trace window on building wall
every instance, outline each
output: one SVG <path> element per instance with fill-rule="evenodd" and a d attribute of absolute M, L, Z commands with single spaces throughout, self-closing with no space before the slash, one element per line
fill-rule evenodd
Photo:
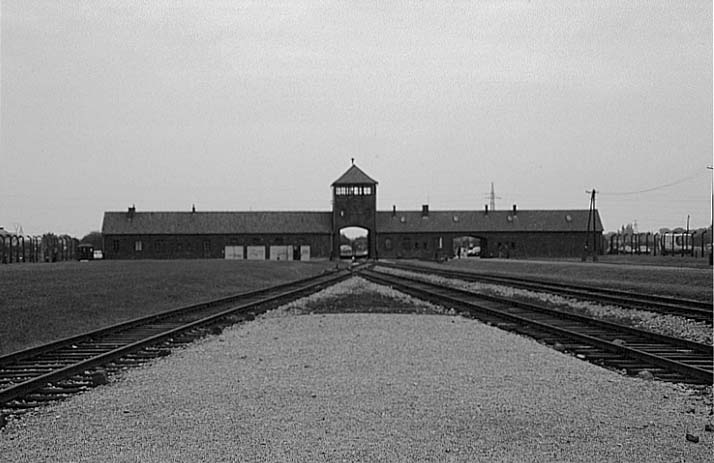
<path fill-rule="evenodd" d="M 511 242 L 510 245 L 511 245 L 511 249 L 515 249 L 514 250 L 516 249 L 516 246 L 515 242 Z"/>
<path fill-rule="evenodd" d="M 406 251 L 411 249 L 411 243 L 410 239 L 406 238 L 404 238 L 401 243 L 402 245 L 402 249 Z"/>
<path fill-rule="evenodd" d="M 137 240 L 135 241 L 135 245 L 134 247 L 136 252 L 141 252 L 143 249 L 143 244 L 141 240 Z"/>
<path fill-rule="evenodd" d="M 211 244 L 209 240 L 204 240 L 203 243 L 203 248 L 204 252 L 210 252 L 211 248 Z"/>
<path fill-rule="evenodd" d="M 120 247 L 120 243 L 119 240 L 114 239 L 112 243 L 112 248 L 114 252 L 118 252 Z"/>
<path fill-rule="evenodd" d="M 423 247 L 424 249 L 428 249 L 428 241 L 424 241 L 423 243 Z"/>
<path fill-rule="evenodd" d="M 439 237 L 438 242 L 438 249 L 443 249 L 443 237 Z"/>
<path fill-rule="evenodd" d="M 370 186 L 365 186 L 363 189 L 363 194 L 366 195 L 371 195 L 372 193 L 372 187 Z"/>
<path fill-rule="evenodd" d="M 390 250 L 392 249 L 392 241 L 390 238 L 386 238 L 384 242 L 385 248 L 385 249 Z"/>

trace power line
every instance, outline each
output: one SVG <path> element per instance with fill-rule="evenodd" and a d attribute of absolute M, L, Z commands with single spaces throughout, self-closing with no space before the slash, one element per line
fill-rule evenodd
<path fill-rule="evenodd" d="M 673 186 L 684 182 L 692 179 L 702 174 L 698 171 L 697 173 L 677 180 L 672 182 L 641 190 L 634 191 L 628 192 L 606 192 L 598 191 L 598 193 L 602 195 L 615 196 L 621 196 L 632 195 L 650 192 L 655 191 Z"/>

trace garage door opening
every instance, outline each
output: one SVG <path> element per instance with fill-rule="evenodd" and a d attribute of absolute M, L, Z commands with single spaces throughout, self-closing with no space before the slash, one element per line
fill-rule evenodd
<path fill-rule="evenodd" d="M 482 251 L 485 247 L 481 245 L 484 244 L 480 238 L 472 236 L 461 236 L 453 239 L 453 252 L 455 258 L 476 258 L 481 257 Z"/>
<path fill-rule="evenodd" d="M 361 227 L 347 227 L 340 230 L 340 238 L 339 255 L 341 259 L 367 259 L 371 257 L 369 254 L 370 244 L 370 239 L 369 230 Z"/>

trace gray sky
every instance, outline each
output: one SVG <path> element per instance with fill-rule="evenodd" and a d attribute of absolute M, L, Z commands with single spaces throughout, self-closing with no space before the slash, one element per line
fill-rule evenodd
<path fill-rule="evenodd" d="M 598 207 L 607 231 L 636 220 L 641 231 L 684 225 L 689 213 L 692 227 L 709 225 L 711 209 L 712 119 L 712 1 L 597 1 L 349 2 L 271 2 L 155 0 L 2 0 L 0 226 L 10 229 L 20 223 L 26 233 L 57 232 L 79 236 L 100 228 L 103 212 L 135 205 L 142 210 L 222 210 L 330 210 L 330 183 L 349 167 L 351 158 L 378 182 L 378 208 L 417 209 L 427 201 L 432 209 L 482 209 L 494 181 L 498 208 L 545 209 L 588 208 L 586 189 L 599 189 Z"/>

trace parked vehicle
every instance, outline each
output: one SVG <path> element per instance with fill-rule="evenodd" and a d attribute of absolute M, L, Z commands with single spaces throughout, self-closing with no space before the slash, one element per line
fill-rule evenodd
<path fill-rule="evenodd" d="M 469 248 L 467 251 L 467 256 L 479 256 L 480 254 L 480 246 L 476 246 Z"/>
<path fill-rule="evenodd" d="M 348 244 L 344 244 L 340 245 L 340 257 L 343 258 L 350 258 L 354 255 L 353 254 L 352 246 Z"/>

